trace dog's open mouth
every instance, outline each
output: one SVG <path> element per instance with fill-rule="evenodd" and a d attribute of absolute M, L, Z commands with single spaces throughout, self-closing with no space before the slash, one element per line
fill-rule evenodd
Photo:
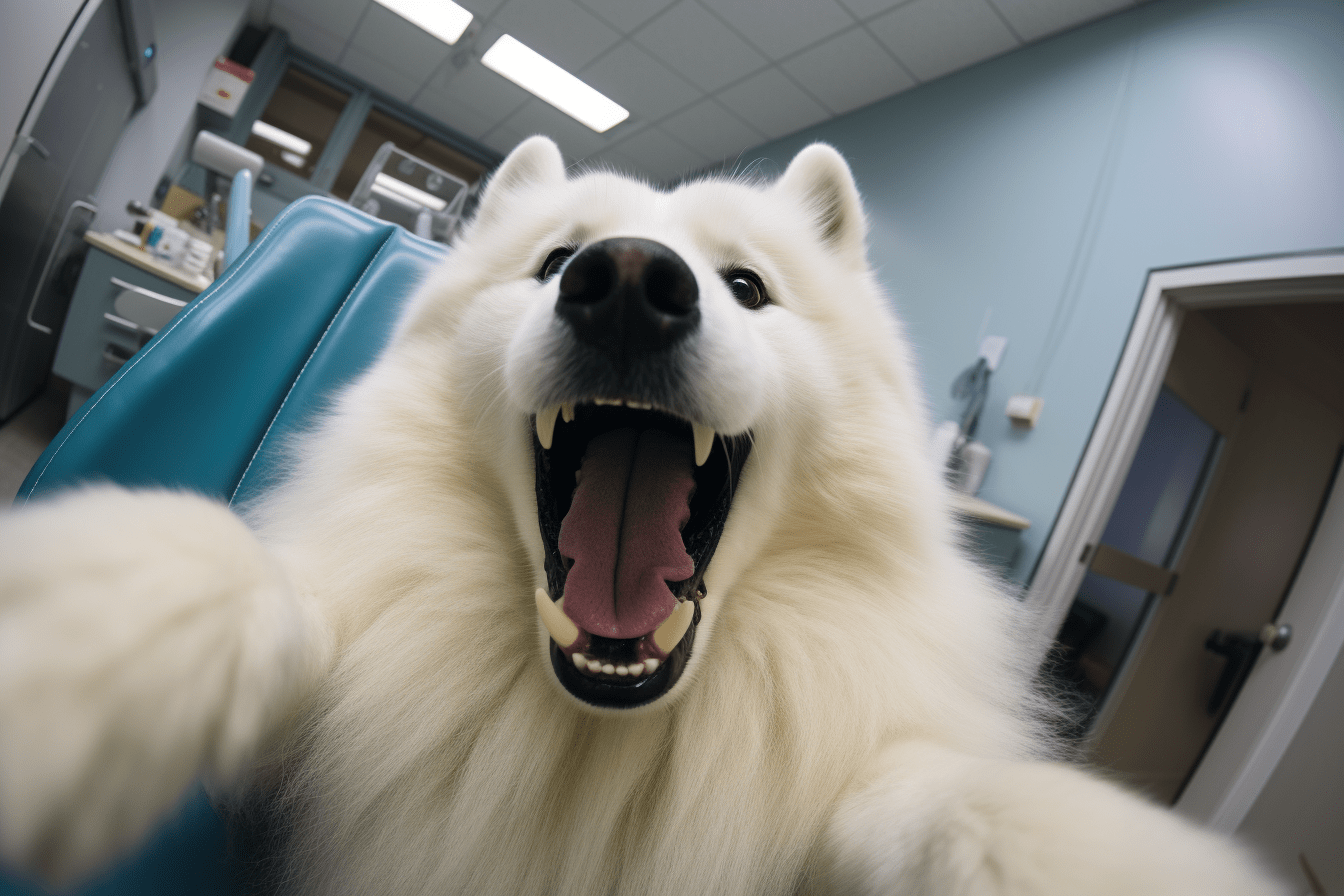
<path fill-rule="evenodd" d="M 577 698 L 601 707 L 629 707 L 647 703 L 666 693 L 679 678 L 689 658 L 700 613 L 699 600 L 704 594 L 703 578 L 727 518 L 735 485 L 751 446 L 748 435 L 726 437 L 643 403 L 620 401 L 550 407 L 534 418 L 537 503 L 549 593 L 538 589 L 536 606 L 551 637 L 551 663 L 560 682 Z"/>

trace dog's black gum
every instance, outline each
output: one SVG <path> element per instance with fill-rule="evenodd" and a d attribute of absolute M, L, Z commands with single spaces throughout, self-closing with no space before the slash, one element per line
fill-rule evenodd
<path fill-rule="evenodd" d="M 664 695 L 680 678 L 690 657 L 695 634 L 694 622 L 681 640 L 654 674 L 631 681 L 617 681 L 594 679 L 579 672 L 570 658 L 565 655 L 554 641 L 550 641 L 550 658 L 555 675 L 569 693 L 586 703 L 601 708 L 624 709 L 645 705 Z"/>

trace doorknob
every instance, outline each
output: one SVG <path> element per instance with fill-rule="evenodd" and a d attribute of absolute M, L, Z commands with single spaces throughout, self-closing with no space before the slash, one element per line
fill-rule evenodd
<path fill-rule="evenodd" d="M 1291 624 L 1276 624 L 1271 622 L 1265 624 L 1259 632 L 1259 641 L 1276 652 L 1283 650 L 1291 640 L 1292 632 Z"/>
<path fill-rule="evenodd" d="M 1205 641 L 1205 649 L 1223 656 L 1225 663 L 1206 708 L 1210 716 L 1219 716 L 1233 700 L 1248 676 L 1262 646 L 1262 642 L 1259 637 L 1240 633 L 1225 633 L 1215 629 Z"/>

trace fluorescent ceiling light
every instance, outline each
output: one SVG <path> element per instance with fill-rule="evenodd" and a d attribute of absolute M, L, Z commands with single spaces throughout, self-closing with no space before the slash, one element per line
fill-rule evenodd
<path fill-rule="evenodd" d="M 629 117 L 628 111 L 560 67 L 506 34 L 499 38 L 480 60 L 484 65 L 539 97 L 599 133 L 604 132 Z"/>
<path fill-rule="evenodd" d="M 447 201 L 382 173 L 378 173 L 375 177 L 371 190 L 386 197 L 419 206 L 423 206 L 435 211 L 443 211 L 447 205 Z"/>
<path fill-rule="evenodd" d="M 377 0 L 378 3 L 448 44 L 454 44 L 465 31 L 472 19 L 472 13 L 450 0 Z"/>
<path fill-rule="evenodd" d="M 281 160 L 295 168 L 302 169 L 306 160 L 306 156 L 302 156 L 287 150 L 282 150 L 280 154 Z"/>
<path fill-rule="evenodd" d="M 306 156 L 312 151 L 312 144 L 286 131 L 258 119 L 252 124 L 251 133 L 300 156 Z"/>

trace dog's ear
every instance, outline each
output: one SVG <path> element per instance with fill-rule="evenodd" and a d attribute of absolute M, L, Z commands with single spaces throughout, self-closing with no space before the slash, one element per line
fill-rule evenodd
<path fill-rule="evenodd" d="M 790 194 L 811 212 L 820 235 L 826 244 L 854 263 L 863 264 L 866 256 L 865 245 L 867 226 L 858 192 L 851 171 L 841 155 L 830 145 L 815 143 L 799 151 L 775 187 Z"/>
<path fill-rule="evenodd" d="M 488 217 L 502 196 L 524 187 L 563 183 L 565 179 L 565 165 L 559 149 L 552 140 L 544 136 L 533 136 L 523 141 L 508 155 L 489 179 L 480 204 L 480 217 Z"/>

